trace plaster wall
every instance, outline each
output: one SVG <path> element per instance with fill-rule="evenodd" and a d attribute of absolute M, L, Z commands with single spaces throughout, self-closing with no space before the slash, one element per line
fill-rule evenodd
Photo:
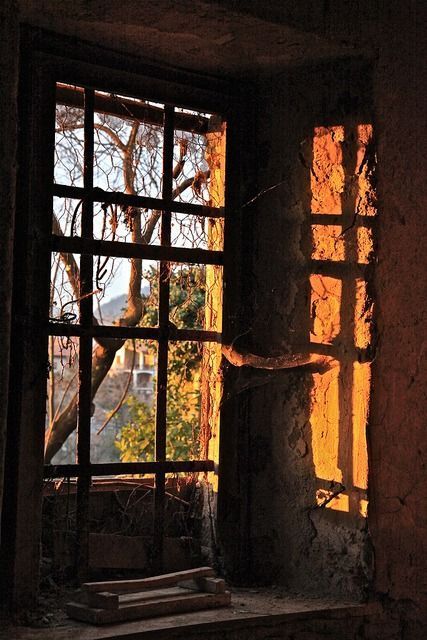
<path fill-rule="evenodd" d="M 371 406 L 368 433 L 370 456 L 369 492 L 370 502 L 368 519 L 375 559 L 374 589 L 402 609 L 405 617 L 424 619 L 427 611 L 426 558 L 427 477 L 426 468 L 427 447 L 426 408 L 425 276 L 427 259 L 423 241 L 426 235 L 426 189 L 424 151 L 426 144 L 425 114 L 426 110 L 426 49 L 424 33 L 427 15 L 427 5 L 421 0 L 413 0 L 403 3 L 398 0 L 365 0 L 335 3 L 308 0 L 303 3 L 269 2 L 267 7 L 239 2 L 241 10 L 301 29 L 366 54 L 373 62 L 373 110 L 378 152 L 378 172 L 379 222 L 377 236 L 377 264 L 374 277 L 376 296 L 377 355 L 373 367 Z M 221 5 L 236 5 L 232 2 L 222 0 Z"/>
<path fill-rule="evenodd" d="M 376 589 L 394 599 L 409 601 L 408 611 L 425 617 L 427 611 L 426 554 L 427 495 L 426 362 L 426 273 L 427 261 L 424 242 L 427 232 L 426 215 L 426 187 L 424 152 L 426 141 L 425 117 L 426 109 L 426 52 L 421 33 L 426 14 L 424 3 L 411 3 L 409 8 L 402 5 L 392 18 L 389 12 L 381 33 L 381 49 L 375 72 L 375 95 L 379 174 L 378 186 L 381 219 L 378 244 L 378 264 L 375 278 L 377 297 L 378 356 L 374 364 L 372 406 L 369 432 L 370 448 L 370 494 L 371 498 L 370 523 L 376 559 Z"/>
<path fill-rule="evenodd" d="M 251 313 L 246 314 L 246 346 L 254 352 L 269 356 L 315 349 L 333 359 L 333 363 L 317 370 L 256 371 L 249 382 L 247 419 L 249 486 L 248 492 L 250 576 L 255 581 L 279 582 L 297 590 L 361 596 L 369 581 L 372 569 L 366 518 L 358 504 L 366 499 L 366 483 L 358 481 L 355 462 L 358 418 L 360 432 L 365 432 L 369 387 L 354 379 L 354 354 L 355 275 L 351 249 L 357 253 L 351 238 L 345 237 L 347 260 L 333 249 L 331 255 L 320 267 L 327 276 L 318 276 L 310 258 L 321 250 L 312 243 L 311 214 L 315 212 L 313 176 L 327 191 L 336 178 L 332 172 L 342 171 L 344 185 L 336 187 L 337 211 L 333 210 L 333 202 L 326 202 L 321 211 L 341 214 L 341 230 L 352 224 L 354 201 L 345 203 L 354 178 L 358 142 L 353 138 L 359 124 L 372 121 L 369 65 L 336 60 L 319 66 L 304 67 L 262 82 L 259 87 L 257 132 L 255 153 L 258 169 L 257 199 L 253 206 L 252 286 Z M 320 166 L 325 157 L 330 163 L 330 151 L 313 157 L 315 143 L 326 137 L 326 127 L 340 125 L 344 138 L 335 148 L 352 159 L 334 165 L 330 175 L 321 175 Z M 333 303 L 324 296 L 325 318 L 320 318 L 321 306 L 313 296 L 317 286 L 321 290 L 328 282 L 338 283 L 340 291 Z M 358 447 L 361 459 L 357 470 L 366 474 L 366 442 Z M 364 412 L 357 418 L 355 394 L 363 398 Z M 339 488 L 340 498 L 325 502 Z M 317 326 L 319 319 L 326 322 L 321 332 Z"/>

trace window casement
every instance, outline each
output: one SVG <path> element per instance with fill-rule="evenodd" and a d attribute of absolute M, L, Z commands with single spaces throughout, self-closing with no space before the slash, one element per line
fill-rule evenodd
<path fill-rule="evenodd" d="M 34 583 L 34 559 L 41 528 L 41 494 L 35 499 L 40 480 L 77 479 L 76 516 L 77 548 L 76 567 L 83 578 L 88 568 L 89 505 L 92 478 L 116 475 L 154 474 L 152 571 L 162 570 L 166 481 L 168 474 L 213 472 L 219 462 L 210 455 L 210 434 L 218 435 L 220 387 L 225 201 L 225 118 L 229 106 L 221 93 L 198 86 L 193 91 L 185 85 L 78 61 L 67 61 L 43 52 L 32 56 L 27 69 L 33 96 L 28 106 L 28 88 L 24 87 L 22 103 L 32 145 L 20 171 L 27 172 L 28 186 L 20 200 L 26 232 L 18 239 L 16 255 L 26 276 L 25 285 L 15 296 L 15 313 L 32 304 L 31 316 L 14 330 L 18 345 L 13 375 L 25 390 L 11 410 L 11 424 L 18 423 L 20 474 L 30 447 L 35 451 L 25 479 L 16 485 L 25 502 L 26 485 L 31 486 L 35 528 L 30 537 L 18 512 L 11 510 L 18 535 L 11 545 L 19 546 L 19 539 L 31 538 L 33 553 L 31 575 Z M 136 387 L 156 383 L 152 399 L 154 419 L 152 460 L 141 456 L 133 462 L 91 460 L 91 426 L 97 389 L 105 379 L 96 368 L 113 366 L 127 371 Z M 196 384 L 197 448 L 187 456 L 168 456 L 168 409 L 172 358 L 185 357 L 187 345 L 198 365 L 191 384 Z M 98 311 L 105 291 L 105 271 L 114 279 L 114 264 L 126 266 L 127 308 L 114 320 L 104 322 Z M 67 376 L 75 378 L 60 402 L 52 399 L 51 379 L 67 369 L 72 361 L 74 368 Z M 55 457 L 71 433 L 75 439 L 74 459 Z M 140 287 L 150 273 L 150 319 L 144 316 L 146 301 Z M 193 305 L 192 297 L 198 297 L 197 308 L 189 310 L 193 320 L 188 323 L 179 311 L 179 304 Z M 29 367 L 21 367 L 27 349 L 37 335 Z M 61 433 L 57 426 L 61 416 L 76 423 Z M 139 173 L 138 154 L 151 166 L 146 174 Z M 137 354 L 130 366 L 126 359 L 126 345 Z M 30 407 L 33 413 L 31 428 L 23 417 Z M 180 295 L 180 304 L 173 299 L 171 282 Z M 96 349 L 104 352 L 96 363 Z M 143 383 L 136 377 L 145 371 Z M 49 380 L 46 405 L 46 373 Z M 128 152 L 132 137 L 136 145 Z"/>
<path fill-rule="evenodd" d="M 168 414 L 174 364 L 178 358 L 199 357 L 199 371 L 192 373 L 199 379 L 191 381 L 199 423 L 194 430 L 209 429 L 209 421 L 214 419 L 211 380 L 220 355 L 216 346 L 221 340 L 224 153 L 225 123 L 218 117 L 96 90 L 57 83 L 57 104 L 52 239 L 52 314 L 49 320 L 49 335 L 73 351 L 78 364 L 78 392 L 61 412 L 53 412 L 47 432 L 45 459 L 47 464 L 75 428 L 77 433 L 76 463 L 45 466 L 45 478 L 77 477 L 78 533 L 87 531 L 88 505 L 91 476 L 155 473 L 154 538 L 156 542 L 155 558 L 161 557 L 165 495 L 165 477 L 167 473 L 213 471 L 213 462 L 208 459 L 177 460 L 167 458 Z M 142 341 L 149 344 L 157 360 L 155 399 L 154 460 L 129 462 L 93 462 L 91 458 L 91 425 L 97 392 L 105 379 L 111 357 L 125 341 Z M 94 303 L 107 293 L 109 281 L 114 280 L 114 261 L 127 259 L 129 263 L 129 288 L 125 310 L 114 323 L 102 324 L 102 315 L 98 320 Z M 147 262 L 156 278 L 154 317 L 145 322 L 141 299 L 141 282 Z M 205 298 L 190 324 L 177 313 L 179 306 L 191 307 L 197 295 Z M 171 282 L 180 287 L 183 300 L 178 304 L 172 300 Z M 175 392 L 183 395 L 187 380 L 181 379 Z M 196 353 L 187 354 L 189 345 L 196 345 Z M 203 453 L 207 454 L 207 441 L 202 441 Z M 58 270 L 63 272 L 58 286 Z M 87 562 L 81 553 L 81 563 Z"/>

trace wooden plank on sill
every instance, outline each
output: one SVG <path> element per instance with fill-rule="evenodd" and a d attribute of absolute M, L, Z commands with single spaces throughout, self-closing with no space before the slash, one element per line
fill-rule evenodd
<path fill-rule="evenodd" d="M 231 595 L 228 591 L 220 594 L 196 593 L 168 598 L 128 604 L 122 606 L 115 610 L 92 608 L 79 603 L 68 603 L 66 607 L 67 615 L 72 618 L 94 624 L 106 624 L 179 613 L 190 612 L 227 606 L 231 605 Z"/>
<path fill-rule="evenodd" d="M 89 607 L 113 610 L 128 604 L 134 604 L 140 602 L 145 602 L 151 600 L 167 599 L 176 596 L 188 595 L 192 590 L 179 587 L 169 587 L 161 589 L 147 589 L 133 593 L 128 593 L 120 595 L 116 593 L 106 592 L 87 592 L 87 602 Z"/>
<path fill-rule="evenodd" d="M 210 577 L 201 577 L 196 579 L 180 581 L 178 584 L 179 587 L 189 589 L 195 591 L 205 592 L 210 593 L 224 593 L 226 590 L 226 585 L 225 580 L 220 578 Z"/>
<path fill-rule="evenodd" d="M 85 591 L 100 592 L 114 592 L 118 593 L 131 592 L 162 586 L 175 586 L 178 582 L 189 579 L 193 579 L 201 577 L 211 577 L 215 576 L 215 571 L 210 567 L 201 567 L 192 569 L 140 579 L 92 582 L 85 583 L 81 586 Z"/>
<path fill-rule="evenodd" d="M 139 601 L 171 597 L 175 595 L 182 595 L 191 591 L 210 593 L 225 593 L 226 589 L 226 584 L 224 580 L 220 578 L 203 577 L 192 580 L 186 580 L 178 583 L 177 587 L 169 587 L 161 589 L 147 589 L 133 593 L 120 594 L 109 592 L 87 592 L 87 602 L 90 607 L 106 609 L 117 609 L 124 604 L 134 603 Z"/>
<path fill-rule="evenodd" d="M 118 594 L 113 593 L 107 591 L 103 592 L 88 592 L 85 599 L 89 608 L 102 609 L 117 610 L 119 606 L 119 598 Z"/>

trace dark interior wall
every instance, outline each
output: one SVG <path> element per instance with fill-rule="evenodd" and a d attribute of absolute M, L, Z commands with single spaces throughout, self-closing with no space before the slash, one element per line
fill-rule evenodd
<path fill-rule="evenodd" d="M 426 135 L 425 119 L 426 107 L 426 46 L 422 34 L 427 12 L 425 2 L 413 3 L 386 14 L 378 34 L 380 50 L 375 72 L 375 102 L 378 148 L 380 219 L 376 281 L 379 348 L 374 367 L 372 406 L 369 432 L 370 444 L 370 524 L 376 559 L 376 589 L 394 599 L 407 601 L 417 608 L 416 616 L 427 613 L 426 551 L 427 502 L 426 355 L 426 273 L 427 261 L 424 240 L 427 234 L 425 161 Z"/>
<path fill-rule="evenodd" d="M 373 368 L 373 387 L 368 435 L 370 446 L 369 490 L 370 494 L 369 524 L 375 559 L 375 590 L 393 599 L 407 602 L 407 612 L 419 617 L 425 615 L 427 590 L 425 576 L 426 544 L 425 540 L 427 476 L 426 470 L 427 436 L 425 425 L 426 390 L 425 291 L 426 254 L 422 239 L 426 237 L 426 220 L 423 213 L 426 201 L 425 165 L 423 158 L 425 143 L 426 76 L 421 32 L 426 13 L 422 3 L 413 2 L 404 7 L 398 3 L 387 4 L 373 22 L 360 8 L 354 29 L 359 35 L 359 43 L 374 52 L 373 71 L 373 112 L 378 148 L 378 172 L 379 218 L 377 257 L 375 276 L 378 348 Z M 339 31 L 345 25 L 334 22 L 331 10 L 329 17 L 329 32 Z M 264 395 L 264 408 L 270 412 L 275 401 Z M 275 416 L 283 415 L 283 408 L 278 406 Z M 351 28 L 348 22 L 344 28 L 348 34 Z M 269 277 L 280 277 L 272 271 Z M 280 437 L 280 424 L 275 437 Z M 264 513 L 271 510 L 270 503 Z"/>
<path fill-rule="evenodd" d="M 245 422 L 249 444 L 241 449 L 242 465 L 247 464 L 248 481 L 249 539 L 247 544 L 251 562 L 247 572 L 254 582 L 281 583 L 298 590 L 361 596 L 372 574 L 366 520 L 357 512 L 340 512 L 317 508 L 316 490 L 328 488 L 328 483 L 341 478 L 351 494 L 351 470 L 345 456 L 352 445 L 351 384 L 343 366 L 352 367 L 350 355 L 345 357 L 339 379 L 341 387 L 350 387 L 350 400 L 347 412 L 341 407 L 337 442 L 333 443 L 338 452 L 337 476 L 320 478 L 313 454 L 321 439 L 320 429 L 335 428 L 326 419 L 318 426 L 310 414 L 310 396 L 313 384 L 312 370 L 248 371 L 246 384 L 251 388 L 240 397 L 247 406 Z M 261 82 L 259 86 L 255 147 L 251 152 L 257 167 L 257 184 L 251 190 L 260 196 L 244 209 L 252 215 L 251 243 L 252 265 L 246 276 L 252 283 L 240 344 L 258 354 L 273 356 L 290 352 L 309 351 L 311 315 L 309 278 L 311 273 L 310 258 L 312 249 L 310 228 L 312 147 L 315 127 L 345 124 L 349 131 L 355 125 L 372 121 L 371 72 L 369 63 L 336 60 L 326 64 L 303 67 Z M 340 341 L 345 349 L 348 332 L 343 311 Z"/>
<path fill-rule="evenodd" d="M 17 8 L 15 2 L 13 0 L 2 3 L 0 10 L 0 78 L 1 82 L 0 103 L 0 173 L 0 223 L 1 227 L 0 240 L 0 299 L 2 303 L 0 326 L 0 466 L 2 470 L 6 438 L 6 423 L 9 368 L 12 277 L 12 263 L 14 226 L 17 137 L 17 104 L 16 100 L 18 81 L 18 25 L 16 19 Z M 0 505 L 3 492 L 3 474 L 0 472 Z"/>
<path fill-rule="evenodd" d="M 413 1 L 409 3 L 389 2 L 373 19 L 367 3 L 360 3 L 357 21 L 349 20 L 343 13 L 335 23 L 331 3 L 325 36 L 335 38 L 334 28 L 342 27 L 347 41 L 351 36 L 358 47 L 374 55 L 374 112 L 378 143 L 380 215 L 376 282 L 379 347 L 374 365 L 373 391 L 369 431 L 370 453 L 370 496 L 369 527 L 375 555 L 375 590 L 413 606 L 414 616 L 421 617 L 427 609 L 426 559 L 427 493 L 427 452 L 425 362 L 425 280 L 426 254 L 423 241 L 426 235 L 424 158 L 425 140 L 425 53 L 421 49 L 421 28 L 426 4 Z M 253 395 L 253 408 L 247 404 L 242 420 L 246 420 L 252 409 L 267 425 L 261 433 L 266 438 L 271 437 L 275 448 L 275 467 L 268 469 L 269 459 L 262 459 L 263 443 L 257 440 L 252 448 L 253 464 L 262 470 L 261 476 L 248 489 L 247 499 L 258 505 L 253 514 L 253 550 L 262 549 L 263 540 L 273 545 L 270 557 L 278 559 L 263 566 L 262 555 L 255 553 L 253 567 L 259 576 L 264 569 L 266 580 L 275 573 L 282 574 L 289 568 L 279 556 L 285 542 L 272 535 L 271 512 L 284 531 L 298 525 L 285 520 L 279 492 L 303 490 L 293 478 L 275 473 L 280 461 L 279 452 L 287 448 L 283 423 L 286 416 L 295 424 L 295 415 L 305 415 L 293 389 L 305 389 L 305 376 L 282 374 L 283 383 L 260 387 Z M 2 8 L 1 69 L 2 75 L 0 128 L 3 152 L 1 156 L 1 292 L 3 309 L 0 323 L 1 339 L 0 438 L 4 431 L 8 351 L 11 239 L 13 226 L 16 135 L 16 98 L 18 51 L 18 18 L 15 2 L 5 2 Z M 256 311 L 262 321 L 257 319 L 254 347 L 266 344 L 262 326 L 267 323 L 269 337 L 288 321 L 295 290 L 281 285 L 283 308 L 276 297 L 272 309 L 261 305 Z M 299 233 L 286 224 L 282 230 L 291 256 L 299 261 Z M 310 12 L 299 22 L 288 7 L 291 24 L 318 32 L 324 28 L 324 22 L 310 23 Z M 272 263 L 271 238 L 274 226 L 258 244 L 258 256 L 267 250 L 268 264 Z M 258 183 L 266 184 L 282 176 L 283 166 L 279 173 L 269 175 L 268 160 Z M 311 536 L 303 518 L 302 549 Z M 282 278 L 279 270 L 269 269 L 266 273 L 276 282 Z M 286 102 L 283 95 L 272 103 L 276 113 Z M 271 344 L 272 349 L 282 349 L 288 342 Z M 269 150 L 257 149 L 261 162 Z M 264 290 L 268 283 L 260 279 L 256 287 Z M 278 194 L 271 194 L 273 205 L 278 207 Z M 58 8 L 56 29 L 60 31 L 61 16 Z M 283 384 L 289 392 L 283 407 Z M 271 139 L 276 126 L 271 120 Z"/>
<path fill-rule="evenodd" d="M 271 3 L 261 11 L 274 19 L 354 46 L 367 53 L 373 62 L 373 111 L 378 151 L 378 174 L 379 220 L 377 240 L 377 262 L 374 279 L 376 294 L 376 318 L 378 345 L 373 371 L 371 406 L 368 433 L 370 459 L 369 488 L 370 502 L 368 524 L 374 552 L 374 591 L 402 604 L 403 615 L 425 620 L 427 609 L 426 559 L 427 477 L 426 383 L 425 294 L 426 253 L 423 240 L 426 236 L 426 188 L 424 151 L 426 144 L 425 114 L 426 110 L 426 54 L 423 33 L 427 10 L 425 3 L 413 0 L 409 3 L 391 2 L 329 3 L 307 2 L 292 8 L 289 3 Z M 266 488 L 281 484 L 273 472 L 265 471 L 263 485 L 255 481 L 255 492 L 259 493 L 259 547 L 265 560 L 271 549 L 273 558 L 279 544 L 272 533 L 270 514 L 276 510 L 275 519 L 280 522 L 281 506 L 275 507 L 274 491 L 267 495 Z M 281 438 L 284 411 L 277 398 L 277 393 L 267 394 L 266 388 L 258 392 L 267 419 L 266 436 Z M 267 304 L 264 310 L 270 339 L 273 314 Z M 291 303 L 287 301 L 280 311 L 285 320 Z M 265 532 L 271 548 L 263 552 L 262 545 Z M 255 461 L 262 457 L 255 445 L 252 449 Z M 246 6 L 248 11 L 259 14 L 261 7 Z M 269 274 L 275 283 L 281 276 L 273 270 Z M 273 254 L 270 245 L 266 244 L 268 260 Z M 261 330 L 258 345 L 266 343 Z M 279 173 L 266 177 L 276 179 L 282 177 Z M 250 405 L 245 414 L 249 417 L 253 409 Z M 271 562 L 263 566 L 271 572 Z M 263 149 L 258 149 L 258 156 L 263 157 Z M 268 460 L 261 464 L 266 469 Z"/>

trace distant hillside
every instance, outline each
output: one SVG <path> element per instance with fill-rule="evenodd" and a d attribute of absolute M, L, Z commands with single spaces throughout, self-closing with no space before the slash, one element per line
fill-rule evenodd
<path fill-rule="evenodd" d="M 123 311 L 126 307 L 127 299 L 127 294 L 122 294 L 101 305 L 101 309 L 102 319 L 104 323 L 111 323 L 116 320 L 122 315 Z M 143 285 L 141 289 L 141 294 L 144 296 L 148 296 L 150 291 L 148 285 Z M 100 320 L 99 315 L 95 306 L 95 315 L 99 321 Z"/>

